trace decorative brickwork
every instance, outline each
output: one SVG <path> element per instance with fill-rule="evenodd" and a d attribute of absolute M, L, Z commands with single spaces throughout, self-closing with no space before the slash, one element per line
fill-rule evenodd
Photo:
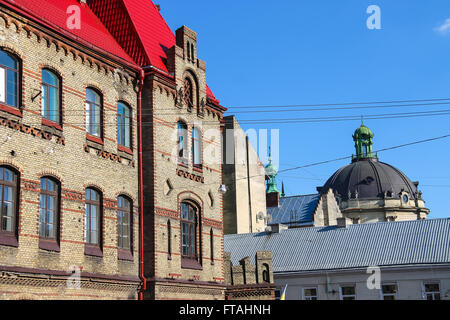
<path fill-rule="evenodd" d="M 0 165 L 17 170 L 17 186 L 16 209 L 17 225 L 14 234 L 4 239 L 0 236 L 0 299 L 136 299 L 140 288 L 139 269 L 138 178 L 136 142 L 137 138 L 137 92 L 135 88 L 138 71 L 119 60 L 65 36 L 58 35 L 46 25 L 11 12 L 8 3 L 1 2 L 0 10 L 0 49 L 15 55 L 20 61 L 20 101 L 18 109 L 0 103 Z M 41 178 L 48 175 L 59 182 L 57 235 L 51 246 L 45 246 L 39 233 Z M 94 185 L 101 191 L 101 253 L 96 256 L 85 254 L 84 234 L 85 222 L 85 187 Z M 54 124 L 41 117 L 41 98 L 42 68 L 51 68 L 61 76 L 61 124 Z M 85 107 L 87 86 L 96 86 L 103 94 L 103 128 L 100 151 L 92 147 L 96 142 L 87 140 Z M 117 217 L 117 196 L 126 193 L 133 201 L 132 249 L 131 260 L 119 260 Z M 117 101 L 126 101 L 132 110 L 132 153 L 121 157 L 117 139 Z M 66 288 L 67 272 L 72 265 L 82 269 L 80 290 Z M 117 276 L 134 279 L 121 281 Z M 11 268 L 25 268 L 19 271 L 11 271 Z"/>

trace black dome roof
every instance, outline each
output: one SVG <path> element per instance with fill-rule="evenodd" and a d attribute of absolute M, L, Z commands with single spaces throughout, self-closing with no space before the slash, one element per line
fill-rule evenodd
<path fill-rule="evenodd" d="M 379 161 L 375 158 L 368 158 L 355 161 L 348 165 L 343 167 L 334 173 L 327 181 L 322 189 L 323 192 L 327 192 L 331 188 L 339 194 L 342 200 L 348 200 L 350 191 L 352 199 L 358 192 L 358 198 L 363 199 L 384 198 L 385 193 L 389 197 L 399 198 L 402 191 L 408 192 L 411 197 L 417 199 L 419 196 L 416 185 L 405 175 L 401 171 L 390 165 Z"/>

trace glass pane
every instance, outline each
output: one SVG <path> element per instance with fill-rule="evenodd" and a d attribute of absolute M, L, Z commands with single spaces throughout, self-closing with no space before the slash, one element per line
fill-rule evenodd
<path fill-rule="evenodd" d="M 91 230 L 90 237 L 91 235 L 90 243 L 93 244 L 98 244 L 98 235 L 97 231 L 93 230 L 92 232 Z"/>
<path fill-rule="evenodd" d="M 8 70 L 7 73 L 7 91 L 8 95 L 7 100 L 7 104 L 11 106 L 17 107 L 18 89 L 18 75 L 15 71 Z"/>
<path fill-rule="evenodd" d="M 0 102 L 6 103 L 5 102 L 7 101 L 6 94 L 6 69 L 0 67 Z"/>
<path fill-rule="evenodd" d="M 91 89 L 87 89 L 86 92 L 86 99 L 87 101 L 95 104 L 100 105 L 101 103 L 100 95 L 95 92 L 95 91 Z"/>
<path fill-rule="evenodd" d="M 2 50 L 0 50 L 0 65 L 2 65 L 13 69 L 17 69 L 18 65 L 17 61 L 11 55 L 6 52 Z"/>
<path fill-rule="evenodd" d="M 4 180 L 6 181 L 13 182 L 15 181 L 15 177 L 14 173 L 10 170 L 5 168 L 4 171 Z"/>
<path fill-rule="evenodd" d="M 117 125 L 118 139 L 118 143 L 121 145 L 123 145 L 124 141 L 123 134 L 123 116 L 119 114 L 118 113 L 117 120 Z"/>
<path fill-rule="evenodd" d="M 388 294 L 396 293 L 396 286 L 394 285 L 383 285 L 382 288 L 382 292 Z"/>
<path fill-rule="evenodd" d="M 194 164 L 201 164 L 201 145 L 199 140 L 194 140 Z"/>
<path fill-rule="evenodd" d="M 41 114 L 44 118 L 46 116 L 47 110 L 47 98 L 48 100 L 47 93 L 47 86 L 43 84 L 42 83 L 41 90 Z"/>
<path fill-rule="evenodd" d="M 181 206 L 181 215 L 182 219 L 183 219 L 187 220 L 188 218 L 188 206 L 186 204 L 182 203 Z"/>
<path fill-rule="evenodd" d="M 45 237 L 45 223 L 41 222 L 40 221 L 39 228 L 39 236 L 43 238 Z M 41 213 L 41 217 L 43 216 Z"/>
<path fill-rule="evenodd" d="M 13 196 L 12 187 L 6 186 L 4 186 L 4 190 L 3 201 L 6 202 L 12 202 L 13 198 Z"/>
<path fill-rule="evenodd" d="M 3 217 L 4 226 L 3 230 L 6 231 L 11 232 L 13 231 L 12 222 L 12 217 Z"/>
<path fill-rule="evenodd" d="M 130 118 L 127 117 L 123 120 L 125 120 L 124 125 L 124 146 L 129 147 L 131 146 L 131 142 L 130 123 Z"/>
<path fill-rule="evenodd" d="M 49 102 L 48 119 L 55 122 L 59 122 L 59 91 L 58 89 L 53 87 L 49 87 L 49 98 L 48 96 Z"/>
<path fill-rule="evenodd" d="M 43 83 L 57 87 L 59 86 L 59 82 L 58 78 L 55 74 L 48 70 L 44 69 L 42 72 L 42 77 Z"/>
<path fill-rule="evenodd" d="M 439 290 L 439 284 L 425 284 L 425 291 L 428 292 L 438 292 Z"/>
<path fill-rule="evenodd" d="M 47 209 L 53 211 L 55 210 L 55 199 L 56 201 L 55 197 L 51 196 L 47 196 Z"/>
<path fill-rule="evenodd" d="M 342 287 L 342 294 L 345 295 L 354 295 L 355 291 L 355 288 L 353 287 Z"/>
<path fill-rule="evenodd" d="M 3 173 L 5 169 L 0 167 L 0 180 L 3 180 Z"/>

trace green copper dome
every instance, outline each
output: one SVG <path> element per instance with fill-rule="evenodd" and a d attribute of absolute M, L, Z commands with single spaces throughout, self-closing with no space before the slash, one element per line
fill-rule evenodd
<path fill-rule="evenodd" d="M 356 161 L 363 159 L 374 158 L 378 158 L 373 153 L 372 147 L 373 145 L 373 139 L 374 135 L 371 130 L 362 123 L 361 122 L 361 126 L 355 130 L 353 137 L 354 143 L 355 141 L 356 156 L 353 157 L 353 160 Z"/>

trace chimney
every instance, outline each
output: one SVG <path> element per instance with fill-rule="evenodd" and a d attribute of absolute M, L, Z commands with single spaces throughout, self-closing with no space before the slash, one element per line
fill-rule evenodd
<path fill-rule="evenodd" d="M 280 196 L 278 192 L 273 192 L 269 193 L 266 193 L 266 207 L 278 207 L 279 205 L 279 200 Z"/>
<path fill-rule="evenodd" d="M 336 219 L 337 221 L 337 227 L 340 228 L 345 228 L 346 226 L 346 219 L 344 217 L 341 217 Z"/>

